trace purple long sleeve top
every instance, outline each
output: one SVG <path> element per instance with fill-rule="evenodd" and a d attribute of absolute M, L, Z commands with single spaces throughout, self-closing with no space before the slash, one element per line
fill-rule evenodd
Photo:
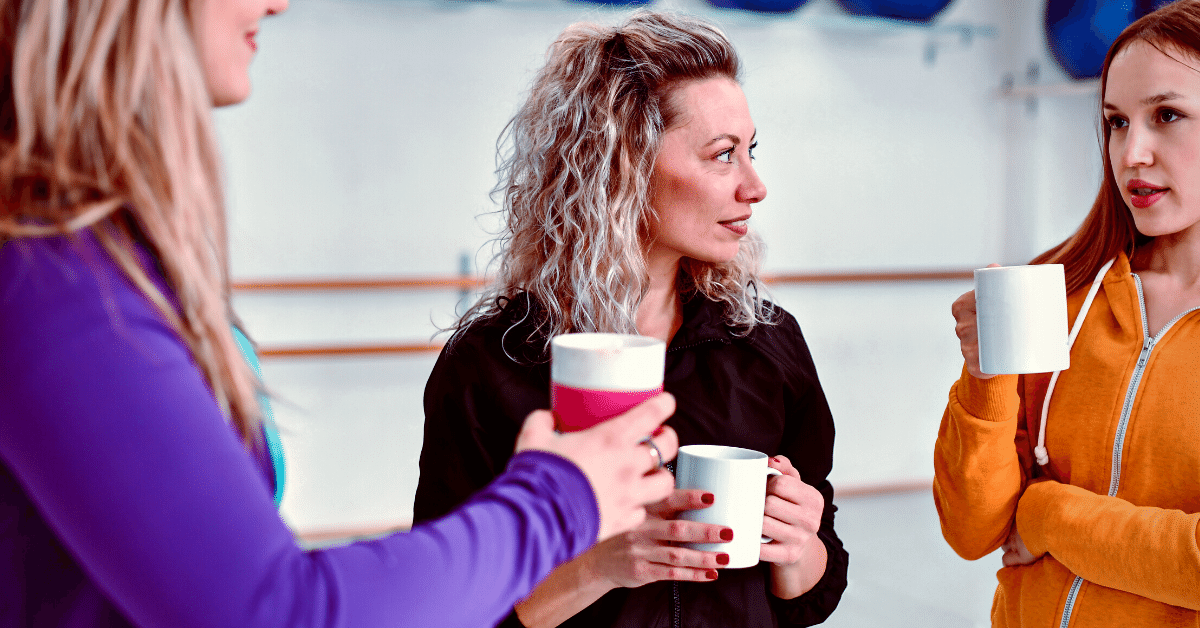
<path fill-rule="evenodd" d="M 452 514 L 406 533 L 331 549 L 303 552 L 273 506 L 270 458 L 248 453 L 221 412 L 186 346 L 88 234 L 79 237 L 17 240 L 0 245 L 0 626 L 257 627 L 492 626 L 553 567 L 584 550 L 598 535 L 598 509 L 587 478 L 571 462 L 545 452 L 527 451 L 513 458 L 507 472 Z M 143 251 L 146 268 L 157 268 Z"/>

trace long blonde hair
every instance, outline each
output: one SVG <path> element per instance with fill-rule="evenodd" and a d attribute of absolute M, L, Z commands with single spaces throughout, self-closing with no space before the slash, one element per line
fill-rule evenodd
<path fill-rule="evenodd" d="M 492 194 L 501 196 L 505 228 L 497 240 L 499 265 L 497 280 L 454 327 L 463 329 L 476 319 L 499 313 L 505 302 L 524 292 L 537 306 L 534 331 L 546 344 L 554 334 L 584 331 L 636 333 L 636 312 L 650 285 L 645 255 L 650 248 L 656 216 L 650 204 L 650 180 L 663 135 L 681 116 L 671 96 L 683 82 L 718 77 L 739 80 L 740 64 L 735 48 L 717 27 L 695 18 L 640 10 L 617 28 L 581 22 L 568 27 L 550 47 L 546 64 L 537 74 L 528 97 L 498 140 L 499 182 Z M 755 233 L 744 240 L 735 260 L 719 265 L 685 258 L 678 278 L 681 294 L 698 293 L 725 304 L 727 321 L 747 332 L 756 324 L 771 322 L 757 274 L 763 245 Z"/>
<path fill-rule="evenodd" d="M 128 277 L 156 307 L 185 342 L 203 372 L 222 411 L 228 415 L 248 447 L 260 446 L 259 381 L 243 360 L 230 330 L 229 277 L 224 201 L 219 158 L 211 114 L 212 103 L 194 42 L 192 3 L 185 0 L 0 0 L 0 71 L 5 72 L 0 97 L 0 240 L 75 234 L 90 230 Z M 138 237 L 148 240 L 161 266 L 178 307 L 156 287 L 134 253 Z"/>

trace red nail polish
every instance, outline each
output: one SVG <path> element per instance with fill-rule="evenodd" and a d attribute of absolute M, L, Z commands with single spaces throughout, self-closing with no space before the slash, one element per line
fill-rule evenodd
<path fill-rule="evenodd" d="M 714 495 L 710 493 L 706 493 L 701 496 L 701 502 L 705 504 L 713 504 L 715 499 Z"/>
<path fill-rule="evenodd" d="M 720 554 L 715 558 L 719 565 L 727 565 L 730 559 L 728 554 Z"/>
<path fill-rule="evenodd" d="M 709 580 L 713 580 L 717 579 L 718 575 L 716 570 L 710 570 L 712 569 L 708 570 L 707 571 L 706 576 Z"/>
<path fill-rule="evenodd" d="M 661 424 L 659 427 L 655 429 L 651 436 L 656 437 L 662 434 L 664 430 L 663 426 Z"/>
<path fill-rule="evenodd" d="M 720 531 L 720 538 L 724 541 L 728 542 L 733 540 L 734 536 L 733 530 L 728 528 Z"/>

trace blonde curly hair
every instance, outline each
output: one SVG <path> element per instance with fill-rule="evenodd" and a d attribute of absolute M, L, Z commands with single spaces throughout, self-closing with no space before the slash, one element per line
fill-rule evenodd
<path fill-rule="evenodd" d="M 616 28 L 581 22 L 568 27 L 550 47 L 546 64 L 537 74 L 528 97 L 498 140 L 498 184 L 492 195 L 502 197 L 503 231 L 497 239 L 499 267 L 496 280 L 453 327 L 462 331 L 474 320 L 498 314 L 507 302 L 522 294 L 537 305 L 533 333 L 547 343 L 555 334 L 592 331 L 636 333 L 636 312 L 650 285 L 645 253 L 650 249 L 657 217 L 650 203 L 650 180 L 664 132 L 676 124 L 681 114 L 671 96 L 684 82 L 719 77 L 739 81 L 741 63 L 730 41 L 716 26 L 695 18 L 640 10 Z M 746 333 L 757 324 L 772 322 L 758 275 L 763 244 L 753 231 L 742 243 L 737 257 L 728 263 L 710 263 L 684 257 L 677 281 L 681 295 L 699 294 L 726 305 L 726 321 Z"/>

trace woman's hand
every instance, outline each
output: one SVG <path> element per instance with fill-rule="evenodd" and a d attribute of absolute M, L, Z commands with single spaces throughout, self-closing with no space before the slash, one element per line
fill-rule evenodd
<path fill-rule="evenodd" d="M 552 414 L 546 410 L 530 413 L 517 438 L 515 451 L 533 449 L 551 452 L 568 459 L 580 468 L 591 483 L 600 510 L 600 529 L 597 541 L 639 526 L 646 518 L 645 506 L 668 498 L 674 487 L 674 478 L 665 468 L 656 468 L 657 458 L 643 440 L 655 433 L 652 441 L 665 461 L 674 459 L 678 448 L 678 439 L 674 430 L 661 424 L 675 411 L 675 399 L 668 393 L 662 393 L 642 403 L 624 414 L 585 430 L 562 434 L 556 433 Z"/>
<path fill-rule="evenodd" d="M 816 538 L 825 504 L 823 494 L 801 480 L 799 473 L 785 456 L 776 456 L 768 461 L 769 466 L 782 472 L 782 474 L 768 478 L 763 528 L 763 535 L 771 538 L 772 542 L 763 544 L 760 550 L 760 560 L 782 565 L 795 564 L 801 560 L 806 549 Z"/>
<path fill-rule="evenodd" d="M 764 512 L 763 534 L 773 540 L 760 547 L 760 560 L 772 563 L 771 593 L 782 599 L 795 598 L 811 589 L 825 573 L 827 555 L 824 543 L 817 536 L 825 504 L 824 496 L 816 489 L 802 481 L 798 472 L 785 456 L 776 456 L 767 461 L 770 467 L 779 470 L 782 474 L 768 479 L 766 502 Z"/>
<path fill-rule="evenodd" d="M 675 520 L 680 511 L 709 507 L 712 503 L 712 495 L 700 490 L 675 490 L 666 499 L 647 507 L 648 519 L 636 528 L 602 541 L 571 561 L 559 566 L 524 600 L 515 605 L 515 610 L 521 623 L 532 628 L 547 628 L 557 626 L 578 613 L 615 588 L 636 587 L 659 580 L 709 581 L 716 578 L 716 568 L 728 563 L 728 555 L 717 552 L 705 552 L 674 546 L 677 542 L 719 542 L 732 540 L 732 531 L 722 526 Z"/>
<path fill-rule="evenodd" d="M 706 508 L 713 504 L 713 494 L 700 490 L 676 489 L 669 497 L 647 508 L 648 514 L 646 521 L 633 530 L 616 535 L 594 547 L 581 557 L 587 561 L 589 572 L 595 577 L 603 580 L 613 588 L 642 586 L 651 582 L 669 580 L 705 582 L 717 579 L 717 569 L 729 563 L 729 554 L 701 551 L 675 545 L 688 542 L 718 543 L 732 541 L 733 530 L 724 526 L 674 519 L 681 511 Z"/>
<path fill-rule="evenodd" d="M 1041 556 L 1034 556 L 1027 548 L 1017 530 L 1014 524 L 1008 538 L 1001 547 L 1004 551 L 1002 558 L 1002 564 L 1007 567 L 1030 564 L 1038 560 Z"/>
<path fill-rule="evenodd" d="M 953 302 L 951 310 L 956 322 L 955 330 L 960 342 L 960 347 L 968 372 L 973 376 L 980 379 L 989 379 L 995 375 L 983 373 L 980 368 L 976 303 L 975 294 L 973 290 L 960 296 Z M 989 264 L 988 268 L 1000 266 L 997 264 Z"/>

